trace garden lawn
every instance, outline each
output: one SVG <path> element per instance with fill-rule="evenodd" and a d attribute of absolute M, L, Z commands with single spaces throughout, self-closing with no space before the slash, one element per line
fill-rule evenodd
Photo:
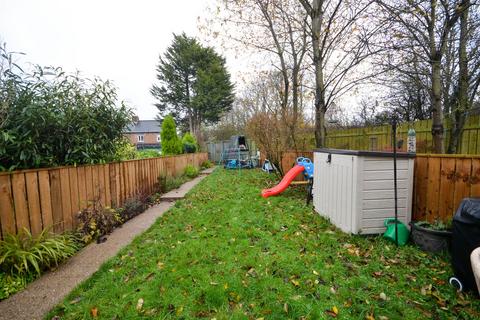
<path fill-rule="evenodd" d="M 140 319 L 144 318 L 173 319 L 209 318 L 224 319 L 327 319 L 335 317 L 339 319 L 390 319 L 459 318 L 472 319 L 480 317 L 480 303 L 473 296 L 457 293 L 447 284 L 451 271 L 449 262 L 440 257 L 432 257 L 411 246 L 398 248 L 379 237 L 350 236 L 337 230 L 305 204 L 305 191 L 302 187 L 290 188 L 280 196 L 264 199 L 260 197 L 260 189 L 274 184 L 273 177 L 257 170 L 227 171 L 219 169 L 200 183 L 185 199 L 179 202 L 150 228 L 106 264 L 93 276 L 75 290 L 48 315 L 49 319 L 56 315 L 63 319 Z"/>

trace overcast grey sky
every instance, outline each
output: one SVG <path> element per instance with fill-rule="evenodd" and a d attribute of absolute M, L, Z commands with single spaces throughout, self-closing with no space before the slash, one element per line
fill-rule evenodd
<path fill-rule="evenodd" d="M 153 119 L 157 113 L 149 90 L 155 79 L 155 69 L 159 55 L 168 47 L 172 40 L 172 33 L 186 32 L 189 36 L 197 36 L 197 18 L 204 13 L 205 7 L 214 0 L 81 0 L 0 0 L 0 40 L 7 43 L 8 51 L 20 51 L 27 54 L 22 60 L 42 65 L 60 66 L 69 71 L 79 70 L 86 76 L 98 76 L 104 79 L 111 79 L 119 89 L 120 97 L 136 109 L 140 119 Z M 227 57 L 227 63 L 232 64 L 231 58 Z"/>

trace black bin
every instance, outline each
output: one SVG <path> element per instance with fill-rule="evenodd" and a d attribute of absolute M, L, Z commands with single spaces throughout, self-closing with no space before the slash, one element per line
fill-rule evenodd
<path fill-rule="evenodd" d="M 470 256 L 471 252 L 478 247 L 480 247 L 480 198 L 465 198 L 462 201 L 452 221 L 452 240 L 451 244 L 452 264 L 454 270 L 455 276 L 461 283 L 463 290 L 472 290 L 477 291 L 476 284 L 471 265 Z"/>

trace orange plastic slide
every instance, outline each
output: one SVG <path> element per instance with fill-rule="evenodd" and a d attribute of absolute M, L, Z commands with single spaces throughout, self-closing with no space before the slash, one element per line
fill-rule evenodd
<path fill-rule="evenodd" d="M 272 196 L 277 195 L 285 190 L 290 184 L 296 176 L 304 171 L 304 167 L 299 165 L 295 165 L 293 168 L 288 171 L 279 184 L 272 188 L 262 190 L 262 194 L 261 192 L 262 197 L 266 198 Z"/>

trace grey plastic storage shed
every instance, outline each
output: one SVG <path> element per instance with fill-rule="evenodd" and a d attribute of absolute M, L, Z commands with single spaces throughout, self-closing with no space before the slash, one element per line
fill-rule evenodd
<path fill-rule="evenodd" d="M 394 217 L 394 191 L 393 152 L 358 151 L 333 149 L 317 149 L 314 153 L 314 162 L 315 168 L 314 172 L 313 201 L 315 209 L 320 215 L 329 218 L 331 222 L 345 232 L 356 234 L 373 234 L 385 232 L 384 222 L 386 218 Z M 398 214 L 399 220 L 407 224 L 411 221 L 414 163 L 415 154 L 409 153 L 397 153 L 397 166 Z"/>

